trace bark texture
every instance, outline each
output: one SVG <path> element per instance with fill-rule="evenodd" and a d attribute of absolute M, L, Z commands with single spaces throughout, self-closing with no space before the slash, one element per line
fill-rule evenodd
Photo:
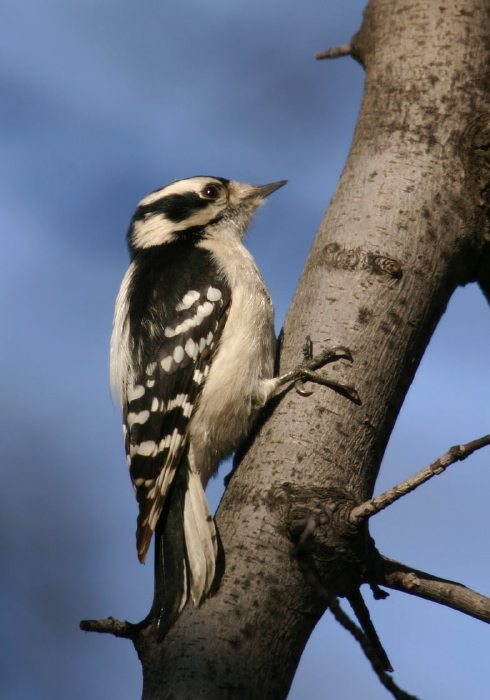
<path fill-rule="evenodd" d="M 316 531 L 313 555 L 323 583 L 331 594 L 347 595 L 370 577 L 376 553 L 364 523 L 359 530 L 349 520 L 350 509 L 371 497 L 383 453 L 401 405 L 429 339 L 455 287 L 477 279 L 489 290 L 489 234 L 488 223 L 490 120 L 490 4 L 485 0 L 370 0 L 361 28 L 351 41 L 351 52 L 366 69 L 365 93 L 350 155 L 336 192 L 319 230 L 285 324 L 280 371 L 289 370 L 299 362 L 305 335 L 310 334 L 317 350 L 332 343 L 348 346 L 355 357 L 354 365 L 342 360 L 327 367 L 326 372 L 357 387 L 362 406 L 321 386 L 307 399 L 290 390 L 272 407 L 232 478 L 219 509 L 217 521 L 225 555 L 225 568 L 219 592 L 198 610 L 188 607 L 161 645 L 149 627 L 134 639 L 143 667 L 145 699 L 228 698 L 285 698 L 306 642 L 327 604 L 306 581 L 291 551 L 294 526 L 312 515 L 322 525 Z"/>

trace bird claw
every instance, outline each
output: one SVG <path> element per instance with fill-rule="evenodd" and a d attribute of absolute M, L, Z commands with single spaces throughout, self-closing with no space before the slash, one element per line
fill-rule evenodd
<path fill-rule="evenodd" d="M 314 357 L 311 357 L 309 361 L 303 364 L 308 364 L 308 369 L 313 371 L 322 367 L 327 363 L 336 361 L 340 359 L 346 359 L 351 362 L 353 362 L 353 357 L 350 351 L 347 347 L 338 345 L 332 347 L 326 348 L 319 354 Z"/>
<path fill-rule="evenodd" d="M 326 348 L 320 353 L 313 357 L 313 344 L 309 335 L 308 335 L 303 346 L 303 362 L 293 371 L 296 376 L 294 383 L 295 392 L 304 397 L 310 396 L 314 393 L 313 389 L 304 389 L 304 383 L 308 381 L 326 386 L 345 394 L 356 403 L 360 403 L 360 399 L 356 390 L 351 386 L 329 378 L 321 374 L 314 372 L 328 363 L 343 359 L 353 362 L 353 358 L 352 354 L 348 348 L 340 345 Z"/>
<path fill-rule="evenodd" d="M 298 378 L 294 383 L 294 387 L 296 392 L 300 395 L 304 397 L 306 397 L 311 396 L 314 392 L 313 388 L 308 390 L 304 388 L 305 380 L 306 379 Z"/>

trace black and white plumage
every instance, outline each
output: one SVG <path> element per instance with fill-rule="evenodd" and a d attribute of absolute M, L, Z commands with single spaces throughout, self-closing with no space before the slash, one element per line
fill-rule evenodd
<path fill-rule="evenodd" d="M 137 548 L 140 561 L 144 563 L 153 533 L 157 530 L 156 553 L 156 590 L 152 614 L 159 617 L 168 629 L 190 597 L 197 606 L 209 591 L 214 579 L 217 548 L 215 528 L 204 493 L 205 485 L 220 463 L 247 435 L 258 412 L 283 380 L 274 377 L 275 342 L 272 301 L 251 255 L 241 241 L 254 212 L 268 195 L 283 185 L 284 181 L 258 187 L 213 177 L 196 177 L 174 182 L 141 200 L 127 233 L 131 262 L 117 297 L 111 346 L 111 380 L 121 399 L 129 470 L 138 503 Z"/>

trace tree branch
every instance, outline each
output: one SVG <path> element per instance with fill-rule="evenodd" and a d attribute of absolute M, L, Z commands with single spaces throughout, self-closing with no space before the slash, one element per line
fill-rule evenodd
<path fill-rule="evenodd" d="M 360 624 L 362 629 L 368 638 L 381 661 L 382 665 L 384 671 L 393 672 L 393 667 L 382 645 L 376 630 L 372 622 L 369 610 L 363 598 L 359 588 L 348 595 L 347 598 Z"/>
<path fill-rule="evenodd" d="M 336 47 L 320 52 L 315 53 L 314 57 L 318 60 L 327 59 L 331 59 L 353 54 L 352 53 L 350 44 L 347 44 Z"/>
<path fill-rule="evenodd" d="M 432 601 L 459 611 L 484 622 L 490 623 L 490 599 L 457 582 L 437 577 L 417 569 L 410 567 L 381 555 L 375 570 L 375 583 Z"/>
<path fill-rule="evenodd" d="M 380 681 L 396 700 L 418 700 L 416 697 L 408 693 L 397 686 L 390 675 L 385 671 L 377 653 L 373 652 L 372 646 L 371 642 L 361 629 L 356 625 L 342 609 L 337 598 L 330 600 L 329 607 L 336 620 L 348 631 L 349 631 L 360 645 L 371 664 Z"/>
<path fill-rule="evenodd" d="M 337 617 L 334 607 L 340 610 L 337 599 L 327 588 L 322 581 L 311 552 L 315 532 L 320 524 L 325 524 L 326 519 L 322 517 L 322 522 L 318 522 L 315 518 L 311 517 L 303 522 L 304 527 L 291 554 L 297 559 L 299 567 L 305 579 L 314 591 L 316 596 L 325 602 L 332 611 L 340 623 L 346 626 L 342 620 Z M 391 663 L 372 622 L 368 609 L 358 588 L 353 590 L 346 596 L 361 626 L 360 634 L 354 635 L 359 642 L 377 674 L 393 671 Z M 295 528 L 299 527 L 302 523 L 296 522 Z"/>
<path fill-rule="evenodd" d="M 120 621 L 110 616 L 109 618 L 96 620 L 92 619 L 84 620 L 80 621 L 80 628 L 82 631 L 103 633 L 111 634 L 120 638 L 135 639 L 141 628 L 141 625 L 137 625 L 124 621 Z"/>
<path fill-rule="evenodd" d="M 357 525 L 381 511 L 403 496 L 411 492 L 434 476 L 441 473 L 449 466 L 455 462 L 464 460 L 474 452 L 479 449 L 490 444 L 490 434 L 463 445 L 453 446 L 446 453 L 412 476 L 376 497 L 367 501 L 352 509 L 350 516 L 351 523 Z"/>

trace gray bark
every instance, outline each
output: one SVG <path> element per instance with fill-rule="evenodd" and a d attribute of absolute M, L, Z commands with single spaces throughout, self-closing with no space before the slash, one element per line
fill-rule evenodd
<path fill-rule="evenodd" d="M 327 373 L 357 387 L 362 405 L 321 386 L 307 399 L 288 391 L 270 410 L 232 478 L 216 516 L 226 559 L 220 590 L 198 610 L 188 607 L 161 645 L 155 642 L 153 629 L 142 631 L 134 641 L 143 665 L 145 699 L 170 698 L 285 698 L 307 640 L 327 603 L 306 580 L 291 552 L 293 524 L 313 515 L 319 523 L 312 552 L 323 583 L 330 594 L 349 595 L 363 582 L 376 580 L 376 554 L 365 525 L 358 529 L 347 519 L 351 508 L 371 496 L 388 437 L 429 339 L 455 287 L 477 279 L 488 292 L 489 267 L 487 207 L 489 126 L 490 6 L 486 0 L 370 0 L 361 28 L 351 41 L 351 51 L 366 69 L 365 93 L 348 161 L 315 241 L 285 323 L 280 371 L 289 370 L 299 362 L 305 335 L 310 334 L 317 350 L 332 344 L 348 345 L 354 356 L 354 365 L 342 360 L 327 367 Z"/>

